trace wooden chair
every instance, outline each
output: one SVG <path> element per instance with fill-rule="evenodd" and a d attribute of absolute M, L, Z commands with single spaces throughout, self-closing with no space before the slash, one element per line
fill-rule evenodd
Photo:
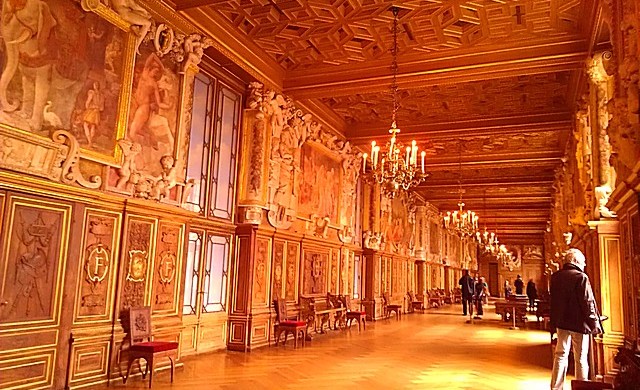
<path fill-rule="evenodd" d="M 362 327 L 366 330 L 366 311 L 351 311 L 351 305 L 350 296 L 346 295 L 340 297 L 344 305 L 347 310 L 346 315 L 347 326 L 350 330 L 350 326 L 353 320 L 356 320 L 358 324 L 358 329 L 360 332 L 360 327 L 362 322 Z"/>
<path fill-rule="evenodd" d="M 149 373 L 149 388 L 151 388 L 155 362 L 158 358 L 167 357 L 170 359 L 171 367 L 171 382 L 173 382 L 175 363 L 177 356 L 178 342 L 160 341 L 151 341 L 151 311 L 149 306 L 144 307 L 131 308 L 129 312 L 129 318 L 131 346 L 129 352 L 127 371 L 123 381 L 125 384 L 129 376 L 134 360 L 143 359 L 147 362 L 146 371 L 142 373 L 143 379 L 145 378 L 147 373 Z"/>
<path fill-rule="evenodd" d="M 391 312 L 395 312 L 396 316 L 396 319 L 400 320 L 402 308 L 402 305 L 398 304 L 391 304 L 387 292 L 384 292 L 382 296 L 383 300 L 385 315 L 386 317 L 390 317 L 391 313 Z"/>
<path fill-rule="evenodd" d="M 277 346 L 279 342 L 280 336 L 284 331 L 284 338 L 283 345 L 286 345 L 287 338 L 289 333 L 294 334 L 294 348 L 297 348 L 298 338 L 302 335 L 302 346 L 304 346 L 307 335 L 307 322 L 303 321 L 292 320 L 288 320 L 286 301 L 278 298 L 274 299 L 274 305 L 276 312 L 276 324 L 274 325 L 275 345 Z"/>
<path fill-rule="evenodd" d="M 424 314 L 425 309 L 424 302 L 423 300 L 417 300 L 415 295 L 413 291 L 409 291 L 408 294 L 409 298 L 410 298 L 412 310 L 421 310 Z"/>

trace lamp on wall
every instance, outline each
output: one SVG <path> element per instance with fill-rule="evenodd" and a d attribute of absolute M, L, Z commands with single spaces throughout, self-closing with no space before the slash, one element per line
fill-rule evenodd
<path fill-rule="evenodd" d="M 374 140 L 371 144 L 371 154 L 363 153 L 363 163 L 362 168 L 363 176 L 367 181 L 380 184 L 382 192 L 390 198 L 394 198 L 399 191 L 407 191 L 423 182 L 429 175 L 425 170 L 425 150 L 420 153 L 415 139 L 411 142 L 411 146 L 404 147 L 397 139 L 397 135 L 401 131 L 397 127 L 396 118 L 398 107 L 397 63 L 398 43 L 397 39 L 398 31 L 398 7 L 391 7 L 394 16 L 393 27 L 392 66 L 392 77 L 391 91 L 393 100 L 392 115 L 392 123 L 389 132 L 391 136 L 390 142 L 387 142 L 383 150 Z M 418 154 L 421 158 L 420 165 L 418 161 Z"/>

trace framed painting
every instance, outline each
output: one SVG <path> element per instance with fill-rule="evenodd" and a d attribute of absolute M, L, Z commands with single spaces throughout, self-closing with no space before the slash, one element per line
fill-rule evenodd
<path fill-rule="evenodd" d="M 75 136 L 82 149 L 82 156 L 91 160 L 112 163 L 119 162 L 120 149 L 116 147 L 116 140 L 124 135 L 126 112 L 130 91 L 128 87 L 131 81 L 135 39 L 128 25 L 103 5 L 94 12 L 85 12 L 78 2 L 70 0 L 25 0 L 17 2 L 10 0 L 2 0 L 3 7 L 1 29 L 3 49 L 0 53 L 2 72 L 0 76 L 0 126 L 28 135 L 47 137 L 55 130 L 65 129 Z"/>
<path fill-rule="evenodd" d="M 305 214 L 308 216 L 315 214 L 322 218 L 329 217 L 331 223 L 335 225 L 339 223 L 339 211 L 340 197 L 342 185 L 342 166 L 339 158 L 333 156 L 330 152 L 320 145 L 312 142 L 306 142 L 302 145 L 301 152 L 301 166 L 302 170 L 299 190 L 298 207 L 298 213 Z"/>

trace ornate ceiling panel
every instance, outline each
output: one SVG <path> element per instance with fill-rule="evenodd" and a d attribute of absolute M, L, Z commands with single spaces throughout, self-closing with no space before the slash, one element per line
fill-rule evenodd
<path fill-rule="evenodd" d="M 440 85 L 418 89 L 400 90 L 399 97 L 398 123 L 401 128 L 403 124 L 413 124 L 480 119 L 484 118 L 533 115 L 545 112 L 561 112 L 569 110 L 567 95 L 569 87 L 570 71 L 553 73 L 517 76 L 466 83 Z M 392 96 L 390 92 L 385 94 L 359 94 L 321 99 L 320 100 L 344 118 L 347 123 L 388 123 L 391 119 Z"/>
<path fill-rule="evenodd" d="M 392 4 L 400 7 L 400 55 L 439 53 L 482 46 L 493 46 L 525 41 L 543 41 L 560 37 L 571 37 L 579 34 L 584 6 L 580 0 L 461 0 L 457 1 L 437 0 L 372 0 L 366 1 L 344 0 L 220 0 L 209 2 L 208 11 L 219 14 L 232 26 L 262 48 L 287 70 L 355 63 L 382 58 L 388 55 L 392 39 L 390 28 L 392 17 L 389 9 Z M 179 9 L 181 1 L 176 1 Z"/>

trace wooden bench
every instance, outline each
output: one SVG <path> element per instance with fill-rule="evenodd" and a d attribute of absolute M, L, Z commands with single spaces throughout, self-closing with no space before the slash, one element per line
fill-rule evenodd
<path fill-rule="evenodd" d="M 442 292 L 438 289 L 432 289 L 428 291 L 428 297 L 429 307 L 437 308 L 443 306 L 445 303 L 445 298 L 443 292 Z"/>
<path fill-rule="evenodd" d="M 302 318 L 306 321 L 308 327 L 313 326 L 316 333 L 325 333 L 324 326 L 326 323 L 331 329 L 331 321 L 333 318 L 334 324 L 334 329 L 338 329 L 338 325 L 344 323 L 345 319 L 346 308 L 342 306 L 338 297 L 330 294 L 325 297 L 300 297 L 300 309 Z"/>

